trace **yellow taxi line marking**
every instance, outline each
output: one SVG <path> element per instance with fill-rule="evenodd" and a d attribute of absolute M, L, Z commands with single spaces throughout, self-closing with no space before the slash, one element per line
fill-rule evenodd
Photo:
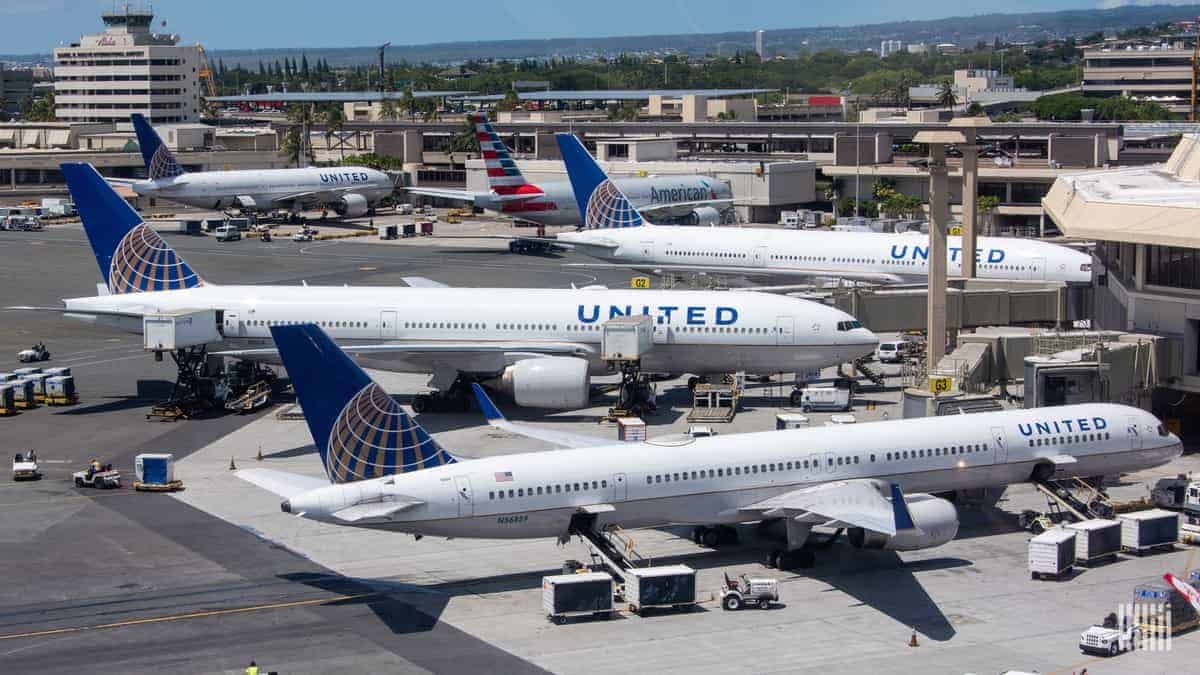
<path fill-rule="evenodd" d="M 140 625 L 245 613 L 269 610 L 318 605 L 373 596 L 375 592 L 314 599 L 266 604 L 227 609 L 202 611 L 179 614 L 128 620 L 97 625 L 72 627 L 3 635 L 0 635 L 0 640 L 41 637 L 88 631 L 110 629 Z"/>

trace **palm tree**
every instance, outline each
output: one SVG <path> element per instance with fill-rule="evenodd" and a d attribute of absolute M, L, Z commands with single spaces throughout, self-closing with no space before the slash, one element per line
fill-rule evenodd
<path fill-rule="evenodd" d="M 948 109 L 951 109 L 958 104 L 958 99 L 956 89 L 952 81 L 948 79 L 944 79 L 938 84 L 937 98 L 938 104 Z"/>
<path fill-rule="evenodd" d="M 379 117 L 386 121 L 396 121 L 399 117 L 399 109 L 396 103 L 396 101 L 390 98 L 385 98 L 381 103 Z"/>
<path fill-rule="evenodd" d="M 404 87 L 400 104 L 401 109 L 408 113 L 410 121 L 414 120 L 418 109 L 418 103 L 414 96 L 412 86 Z"/>
<path fill-rule="evenodd" d="M 308 133 L 314 119 L 314 112 L 312 104 L 298 104 L 289 106 L 287 116 L 291 125 L 284 140 L 284 148 L 288 155 L 290 161 L 297 166 L 303 166 L 314 158 L 308 137 Z"/>

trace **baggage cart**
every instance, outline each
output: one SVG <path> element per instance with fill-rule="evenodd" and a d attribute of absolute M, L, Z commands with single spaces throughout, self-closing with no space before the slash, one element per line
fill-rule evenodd
<path fill-rule="evenodd" d="M 632 568 L 624 570 L 625 585 L 623 594 L 631 612 L 636 614 L 651 608 L 673 608 L 678 610 L 689 609 L 696 604 L 696 584 L 695 571 L 685 565 L 671 565 L 654 567 Z"/>
<path fill-rule="evenodd" d="M 1031 578 L 1036 580 L 1047 578 L 1059 580 L 1070 573 L 1075 561 L 1076 532 L 1061 528 L 1053 528 L 1029 540 L 1028 561 Z"/>
<path fill-rule="evenodd" d="M 1150 509 L 1117 515 L 1121 525 L 1121 546 L 1123 551 L 1137 555 L 1142 555 L 1149 551 L 1166 550 L 1172 549 L 1179 539 L 1179 514 L 1161 509 Z"/>
<path fill-rule="evenodd" d="M 1075 532 L 1076 536 L 1076 565 L 1089 566 L 1098 562 L 1115 560 L 1121 547 L 1121 521 L 1104 519 L 1090 519 L 1081 522 L 1066 524 L 1066 528 Z"/>
<path fill-rule="evenodd" d="M 561 625 L 567 622 L 568 618 L 579 616 L 592 616 L 606 619 L 611 617 L 613 610 L 614 585 L 612 577 L 606 573 L 583 572 L 542 577 L 542 599 L 543 609 L 551 622 Z"/>

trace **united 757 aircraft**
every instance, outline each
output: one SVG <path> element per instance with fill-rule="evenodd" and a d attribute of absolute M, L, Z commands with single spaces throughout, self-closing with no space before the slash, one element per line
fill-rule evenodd
<path fill-rule="evenodd" d="M 582 222 L 576 196 L 569 181 L 558 181 L 535 184 L 528 182 L 519 170 L 509 151 L 484 114 L 480 113 L 469 116 L 475 127 L 488 178 L 489 192 L 483 193 L 441 188 L 409 187 L 407 193 L 471 202 L 474 206 L 543 225 L 577 225 Z M 712 224 L 721 222 L 722 213 L 730 209 L 733 203 L 731 188 L 724 181 L 705 176 L 674 175 L 618 178 L 613 180 L 647 217 L 654 219 L 684 219 L 700 224 Z"/>
<path fill-rule="evenodd" d="M 585 205 L 582 231 L 557 234 L 556 240 L 605 263 L 577 263 L 581 266 L 631 268 L 658 273 L 703 273 L 760 279 L 831 278 L 886 284 L 926 281 L 928 273 L 928 238 L 917 234 L 812 231 L 738 227 L 699 227 L 650 225 L 617 181 L 609 179 L 577 137 L 563 133 L 555 134 L 578 202 Z M 979 237 L 976 255 L 978 278 L 1086 283 L 1091 282 L 1091 256 L 1066 247 L 1031 239 Z M 961 237 L 947 237 L 948 274 L 961 274 Z"/>
<path fill-rule="evenodd" d="M 284 498 L 282 511 L 333 524 L 443 537 L 512 538 L 569 537 L 571 533 L 614 526 L 640 528 L 679 524 L 697 525 L 696 538 L 707 542 L 717 526 L 776 519 L 786 522 L 787 547 L 771 554 L 771 564 L 785 568 L 812 562 L 800 550 L 815 525 L 847 529 L 850 544 L 865 548 L 914 550 L 940 546 L 957 536 L 957 511 L 950 502 L 927 493 L 1002 486 L 1055 476 L 1099 476 L 1135 471 L 1164 464 L 1181 454 L 1182 444 L 1150 413 L 1120 404 L 1089 404 L 698 438 L 689 444 L 623 443 L 506 421 L 477 384 L 473 387 L 491 424 L 554 445 L 560 449 L 467 459 L 440 445 L 315 325 L 280 326 L 271 329 L 328 477 L 324 479 L 267 469 L 242 470 L 236 475 Z"/>
<path fill-rule="evenodd" d="M 187 310 L 214 310 L 224 356 L 277 363 L 270 327 L 309 322 L 319 323 L 353 355 L 386 370 L 431 374 L 435 395 L 420 395 L 414 404 L 421 410 L 467 406 L 470 381 L 494 382 L 520 405 L 538 408 L 580 408 L 588 404 L 590 376 L 609 373 L 601 355 L 602 324 L 612 317 L 639 314 L 654 316 L 655 346 L 642 362 L 644 372 L 712 374 L 733 372 L 790 373 L 847 362 L 872 353 L 879 340 L 847 313 L 815 302 L 766 294 L 702 291 L 579 289 L 451 288 L 424 278 L 409 278 L 410 287 L 288 286 L 219 286 L 204 279 L 126 204 L 89 164 L 63 164 L 62 169 L 105 282 L 102 294 L 63 300 L 63 307 L 38 308 L 139 334 L 145 314 Z"/>
<path fill-rule="evenodd" d="M 394 183 L 387 175 L 374 169 L 352 166 L 220 171 L 189 173 L 184 171 L 173 154 L 142 114 L 134 113 L 132 119 L 148 174 L 148 180 L 131 182 L 131 187 L 138 195 L 162 199 L 199 208 L 217 210 L 234 207 L 246 212 L 286 209 L 295 212 L 310 206 L 328 206 L 341 216 L 354 218 L 365 215 L 376 202 L 394 193 Z"/>

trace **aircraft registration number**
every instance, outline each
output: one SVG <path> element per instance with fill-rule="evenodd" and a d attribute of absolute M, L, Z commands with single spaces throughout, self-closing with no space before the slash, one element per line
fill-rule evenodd
<path fill-rule="evenodd" d="M 524 523 L 528 521 L 528 515 L 511 515 L 509 516 L 501 516 L 497 518 L 498 524 L 513 524 Z"/>

